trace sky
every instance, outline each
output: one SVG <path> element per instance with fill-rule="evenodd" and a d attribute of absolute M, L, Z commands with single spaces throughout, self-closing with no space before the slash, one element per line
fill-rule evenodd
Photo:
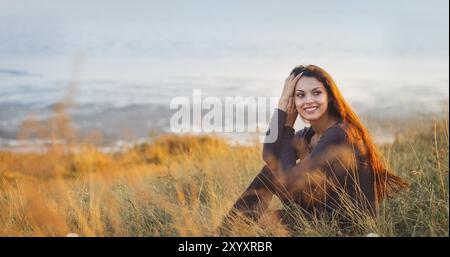
<path fill-rule="evenodd" d="M 102 1 L 67 1 L 61 0 L 25 1 L 0 0 L 0 55 L 28 55 L 33 54 L 64 55 L 79 51 L 98 56 L 136 57 L 141 56 L 179 56 L 210 58 L 244 56 L 248 57 L 267 56 L 287 56 L 294 52 L 305 54 L 317 54 L 331 55 L 359 49 L 361 55 L 369 54 L 375 51 L 379 54 L 416 56 L 421 54 L 436 55 L 448 54 L 448 1 L 309 1 Z M 311 53 L 310 48 L 318 49 L 315 53 Z"/>
<path fill-rule="evenodd" d="M 150 124 L 167 124 L 167 111 L 171 99 L 177 96 L 192 96 L 193 88 L 200 88 L 206 96 L 279 96 L 284 79 L 295 65 L 312 63 L 321 66 L 331 74 L 341 89 L 344 96 L 358 113 L 370 112 L 385 115 L 403 116 L 422 110 L 437 112 L 441 110 L 441 102 L 449 99 L 449 4 L 447 0 L 309 1 L 267 1 L 262 0 L 196 1 L 93 0 L 89 1 L 53 0 L 0 0 L 0 138 L 4 135 L 12 137 L 26 115 L 32 111 L 45 118 L 53 103 L 65 96 L 69 82 L 74 79 L 74 67 L 80 65 L 79 85 L 76 92 L 77 112 L 82 114 L 77 120 L 96 127 L 101 119 L 104 126 L 115 128 L 106 120 L 126 124 L 132 118 Z"/>

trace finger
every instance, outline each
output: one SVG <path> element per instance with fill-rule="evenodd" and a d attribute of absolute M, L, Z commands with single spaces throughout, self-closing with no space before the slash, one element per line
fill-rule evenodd
<path fill-rule="evenodd" d="M 293 113 L 294 112 L 296 111 L 295 104 L 293 97 L 290 97 L 290 107 Z"/>
<path fill-rule="evenodd" d="M 296 85 L 298 81 L 301 77 L 303 74 L 304 73 L 301 73 L 297 75 L 296 74 L 295 78 L 292 79 L 292 84 L 295 85 Z"/>
<path fill-rule="evenodd" d="M 289 98 L 288 100 L 287 107 L 287 111 L 289 111 L 291 107 L 291 102 Z"/>
<path fill-rule="evenodd" d="M 294 113 L 298 113 L 294 100 L 292 103 L 292 109 Z"/>
<path fill-rule="evenodd" d="M 300 73 L 296 76 L 295 77 L 293 80 L 295 83 L 298 81 L 303 74 L 303 72 Z"/>
<path fill-rule="evenodd" d="M 297 113 L 295 106 L 295 104 L 291 104 L 293 105 L 289 108 L 291 108 L 291 113 L 295 114 L 296 113 Z"/>

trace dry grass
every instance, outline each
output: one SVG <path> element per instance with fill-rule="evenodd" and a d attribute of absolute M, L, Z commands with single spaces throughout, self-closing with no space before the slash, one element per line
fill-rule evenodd
<path fill-rule="evenodd" d="M 6 151 L 0 153 L 0 236 L 64 236 L 71 232 L 84 236 L 216 236 L 218 226 L 234 202 L 263 165 L 260 145 L 248 146 L 231 146 L 221 139 L 207 136 L 196 137 L 188 136 L 163 135 L 151 143 L 139 145 L 114 154 L 104 153 L 90 143 L 74 139 L 74 135 L 67 127 L 67 120 L 61 112 L 51 125 L 27 123 L 27 128 L 38 127 L 41 134 L 53 140 L 57 137 L 68 144 L 51 143 L 44 152 L 15 153 Z M 372 232 L 385 236 L 448 236 L 449 204 L 448 185 L 448 118 L 431 124 L 427 130 L 406 132 L 393 143 L 381 146 L 382 152 L 393 169 L 411 184 L 411 189 L 383 203 L 380 217 L 377 221 L 360 216 L 361 235 Z M 285 229 L 265 216 L 258 224 L 237 223 L 231 235 L 250 236 L 289 236 Z M 294 236 L 341 236 L 337 225 L 332 222 L 308 221 L 299 216 Z M 278 202 L 273 202 L 272 208 L 277 207 Z M 42 128 L 52 128 L 49 133 Z"/>

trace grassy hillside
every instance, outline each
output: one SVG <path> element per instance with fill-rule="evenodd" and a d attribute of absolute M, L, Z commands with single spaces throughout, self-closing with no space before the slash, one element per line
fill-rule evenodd
<path fill-rule="evenodd" d="M 0 229 L 0 235 L 41 236 L 64 236 L 71 232 L 84 236 L 204 236 L 217 235 L 216 229 L 231 206 L 263 165 L 260 145 L 248 146 L 231 146 L 221 139 L 207 136 L 187 136 L 163 135 L 151 143 L 137 146 L 118 153 L 108 154 L 87 143 L 71 143 L 70 149 L 54 143 L 42 152 L 28 153 L 0 152 Z M 383 202 L 380 217 L 376 222 L 370 220 L 362 224 L 362 235 L 372 232 L 385 236 L 448 236 L 449 204 L 448 187 L 449 159 L 448 119 L 429 124 L 427 129 L 407 131 L 397 137 L 394 143 L 379 147 L 391 167 L 411 184 L 410 190 L 398 194 L 393 198 Z M 258 224 L 238 224 L 233 231 L 233 235 L 252 236 L 287 236 L 287 232 L 279 225 L 264 219 Z M 307 222 L 295 231 L 294 236 L 340 236 L 339 231 L 333 226 L 316 222 Z M 279 203 L 273 200 L 271 208 L 276 208 Z"/>

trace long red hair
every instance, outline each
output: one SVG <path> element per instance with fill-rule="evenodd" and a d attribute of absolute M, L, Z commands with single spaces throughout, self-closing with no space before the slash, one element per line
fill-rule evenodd
<path fill-rule="evenodd" d="M 383 160 L 370 134 L 360 120 L 357 114 L 352 109 L 350 105 L 346 101 L 342 95 L 331 75 L 327 73 L 324 69 L 314 65 L 309 65 L 305 66 L 301 65 L 294 68 L 291 73 L 295 76 L 303 72 L 302 76 L 313 77 L 320 81 L 326 89 L 331 101 L 328 107 L 328 113 L 334 117 L 342 119 L 342 121 L 349 125 L 348 136 L 350 143 L 354 143 L 361 139 L 362 139 L 367 149 L 369 164 L 374 173 L 376 194 L 379 201 L 395 192 L 408 187 L 408 184 L 401 178 L 391 172 Z"/>

